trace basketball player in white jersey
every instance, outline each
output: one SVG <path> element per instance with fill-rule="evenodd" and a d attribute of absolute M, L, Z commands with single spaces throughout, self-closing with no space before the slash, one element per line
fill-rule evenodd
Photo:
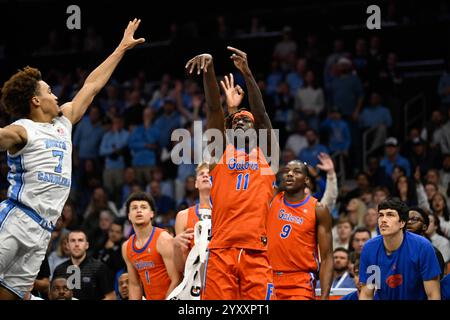
<path fill-rule="evenodd" d="M 11 115 L 20 119 L 0 130 L 0 150 L 7 150 L 9 171 L 8 176 L 9 186 L 7 199 L 0 204 L 0 300 L 23 299 L 24 295 L 31 289 L 45 255 L 53 226 L 61 214 L 63 206 L 69 196 L 72 166 L 71 162 L 72 152 L 71 134 L 73 125 L 79 121 L 96 95 L 107 82 L 126 51 L 146 41 L 142 38 L 134 40 L 134 34 L 140 23 L 138 19 L 129 22 L 119 45 L 113 53 L 87 77 L 83 86 L 72 101 L 59 107 L 55 96 L 46 82 L 42 81 L 40 71 L 30 67 L 20 70 L 5 83 L 2 89 L 2 101 L 6 111 Z"/>

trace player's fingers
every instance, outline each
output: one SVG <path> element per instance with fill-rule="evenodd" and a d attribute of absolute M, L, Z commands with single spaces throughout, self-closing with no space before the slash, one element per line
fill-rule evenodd
<path fill-rule="evenodd" d="M 229 46 L 228 45 L 227 49 L 235 53 L 240 56 L 246 56 L 246 53 L 236 48 Z"/>
<path fill-rule="evenodd" d="M 225 92 L 227 89 L 227 88 L 223 80 L 220 81 L 221 86 Z"/>
<path fill-rule="evenodd" d="M 242 88 L 238 85 L 237 84 L 236 89 L 237 91 L 239 95 L 245 94 L 244 93 L 244 92 Z"/>
<path fill-rule="evenodd" d="M 230 83 L 229 78 L 226 74 L 224 78 L 225 80 L 225 82 L 227 86 L 227 88 L 232 88 L 232 86 L 230 86 Z"/>
<path fill-rule="evenodd" d="M 228 74 L 231 76 L 229 76 L 230 80 L 230 86 L 233 87 L 234 87 L 234 77 L 232 73 Z"/>

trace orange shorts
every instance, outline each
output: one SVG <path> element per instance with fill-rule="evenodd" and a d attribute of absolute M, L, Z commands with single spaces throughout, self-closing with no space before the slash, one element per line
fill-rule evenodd
<path fill-rule="evenodd" d="M 269 264 L 266 252 L 254 250 L 234 248 L 227 248 L 225 249 L 210 249 L 208 259 L 206 265 L 206 279 L 204 291 L 202 293 L 202 299 L 207 300 L 269 300 L 273 298 L 274 294 L 272 269 Z"/>
<path fill-rule="evenodd" d="M 309 273 L 303 272 L 275 272 L 274 270 L 273 275 L 274 281 L 274 285 L 276 292 L 276 300 L 315 300 L 315 279 L 313 275 Z"/>

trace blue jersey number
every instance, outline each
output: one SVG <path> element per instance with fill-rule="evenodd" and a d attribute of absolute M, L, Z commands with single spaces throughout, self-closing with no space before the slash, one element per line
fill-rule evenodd
<path fill-rule="evenodd" d="M 57 173 L 62 173 L 62 163 L 64 155 L 63 151 L 53 150 L 52 153 L 53 157 L 59 157 L 58 167 L 57 165 L 54 170 Z"/>
<path fill-rule="evenodd" d="M 237 178 L 236 190 L 240 190 L 242 185 L 242 190 L 247 190 L 249 182 L 249 173 L 248 173 L 243 176 L 242 172 L 241 174 L 238 175 Z M 244 180 L 243 187 L 242 184 L 242 180 Z"/>
<path fill-rule="evenodd" d="M 145 270 L 145 276 L 146 278 L 147 284 L 150 284 L 150 277 L 148 269 L 146 272 Z"/>
<path fill-rule="evenodd" d="M 290 233 L 292 228 L 290 224 L 287 224 L 282 227 L 282 232 L 280 233 L 281 239 L 282 237 L 284 239 L 288 237 Z"/>

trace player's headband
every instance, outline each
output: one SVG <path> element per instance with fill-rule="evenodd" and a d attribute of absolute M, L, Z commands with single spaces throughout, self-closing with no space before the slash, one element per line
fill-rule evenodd
<path fill-rule="evenodd" d="M 233 115 L 232 119 L 234 120 L 237 117 L 241 116 L 245 116 L 251 119 L 253 123 L 254 121 L 255 123 L 254 116 L 249 111 L 243 110 L 238 112 L 237 112 Z"/>

